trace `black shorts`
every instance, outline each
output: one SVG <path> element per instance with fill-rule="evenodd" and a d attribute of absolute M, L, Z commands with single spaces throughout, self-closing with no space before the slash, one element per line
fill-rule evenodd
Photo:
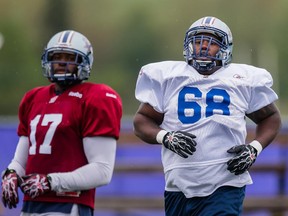
<path fill-rule="evenodd" d="M 22 212 L 29 213 L 38 213 L 38 214 L 50 212 L 57 212 L 64 213 L 68 214 L 71 213 L 72 208 L 74 204 L 75 203 L 63 203 L 43 202 L 38 202 L 24 201 L 23 203 Z M 90 207 L 78 204 L 78 208 L 79 214 L 81 216 L 92 216 L 94 215 L 93 211 L 94 212 Z"/>
<path fill-rule="evenodd" d="M 165 215 L 168 216 L 228 216 L 237 216 L 241 215 L 244 197 L 245 197 L 245 186 L 240 188 L 228 186 L 219 187 L 215 192 L 208 196 L 204 197 L 200 197 L 186 198 L 182 192 L 173 192 L 165 191 Z"/>

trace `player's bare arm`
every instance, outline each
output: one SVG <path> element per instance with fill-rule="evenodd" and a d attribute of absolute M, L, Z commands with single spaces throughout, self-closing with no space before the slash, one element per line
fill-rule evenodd
<path fill-rule="evenodd" d="M 269 145 L 276 136 L 279 131 L 281 127 L 281 118 L 280 113 L 278 109 L 274 103 L 272 103 L 264 107 L 259 110 L 249 114 L 247 114 L 247 117 L 257 124 L 256 131 L 255 139 L 257 140 L 262 144 L 263 148 L 264 148 Z"/>
<path fill-rule="evenodd" d="M 181 131 L 172 131 L 168 132 L 159 127 L 160 126 L 165 115 L 154 110 L 152 106 L 146 103 L 141 103 L 141 104 L 134 118 L 134 131 L 135 135 L 142 139 L 144 141 L 151 144 L 158 144 L 156 143 L 162 144 L 168 149 L 172 151 L 182 157 L 186 158 L 191 155 L 196 151 L 196 141 L 194 140 L 196 136 L 187 132 Z"/>
<path fill-rule="evenodd" d="M 157 134 L 161 129 L 159 126 L 162 122 L 165 114 L 157 112 L 152 106 L 147 103 L 141 103 L 134 117 L 134 122 L 133 120 L 134 126 L 134 131 L 135 135 L 142 139 L 144 141 L 151 144 L 157 144 L 156 138 Z"/>
<path fill-rule="evenodd" d="M 264 148 L 268 146 L 273 140 L 276 136 L 281 126 L 281 121 L 280 114 L 277 108 L 274 103 L 272 103 L 252 113 L 247 115 L 251 120 L 257 124 L 256 129 L 256 135 L 254 140 L 248 145 L 243 144 L 234 146 L 227 151 L 229 153 L 235 154 L 235 156 L 227 162 L 228 167 L 227 168 L 228 170 L 236 175 L 242 174 L 250 168 L 256 160 L 256 159 Z"/>

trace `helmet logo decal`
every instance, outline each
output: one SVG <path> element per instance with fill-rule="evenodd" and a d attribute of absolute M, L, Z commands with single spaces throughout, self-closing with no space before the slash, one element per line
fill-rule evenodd
<path fill-rule="evenodd" d="M 57 94 L 56 96 L 52 97 L 49 102 L 49 103 L 53 103 L 57 100 L 58 96 Z"/>
<path fill-rule="evenodd" d="M 66 45 L 67 46 L 71 43 L 74 32 L 72 31 L 65 31 L 60 35 L 58 43 L 62 45 Z"/>
<path fill-rule="evenodd" d="M 91 51 L 91 54 L 93 52 L 91 50 L 93 49 L 91 49 L 92 47 L 92 46 L 89 41 L 87 41 L 84 37 L 83 40 L 85 44 L 84 48 L 86 48 L 88 53 L 88 51 Z M 90 53 L 89 52 L 89 54 L 90 54 Z"/>
<path fill-rule="evenodd" d="M 205 17 L 202 22 L 201 24 L 205 26 L 209 26 L 213 25 L 213 24 L 215 21 L 216 20 L 215 17 Z"/>

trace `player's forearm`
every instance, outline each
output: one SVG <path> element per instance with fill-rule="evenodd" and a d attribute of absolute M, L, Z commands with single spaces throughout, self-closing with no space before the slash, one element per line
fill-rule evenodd
<path fill-rule="evenodd" d="M 15 170 L 18 175 L 21 176 L 25 175 L 25 169 L 17 160 L 13 159 L 11 163 L 9 164 L 8 169 L 10 169 Z"/>
<path fill-rule="evenodd" d="M 108 184 L 111 180 L 113 172 L 115 162 L 116 148 L 116 140 L 111 137 L 87 137 L 83 139 L 84 149 L 88 164 L 77 169 L 71 172 L 57 173 L 48 174 L 51 178 L 51 186 L 52 190 L 60 192 L 65 191 L 74 191 L 85 190 L 94 188 L 102 186 Z"/>
<path fill-rule="evenodd" d="M 58 173 L 52 173 L 48 175 L 51 177 L 51 186 L 52 190 L 57 192 L 68 191 L 77 191 L 86 190 L 99 187 L 108 184 L 111 180 L 114 166 L 110 164 L 96 163 L 90 163 L 72 172 Z"/>
<path fill-rule="evenodd" d="M 257 140 L 262 144 L 263 148 L 267 147 L 273 140 L 275 138 L 279 131 L 281 127 L 281 120 L 279 112 L 275 112 L 274 114 L 265 119 L 257 125 L 256 130 L 256 134 L 255 139 Z"/>
<path fill-rule="evenodd" d="M 22 136 L 19 139 L 14 156 L 14 157 L 11 162 L 8 166 L 9 169 L 11 169 L 15 170 L 18 175 L 21 176 L 25 175 L 25 169 L 27 161 L 28 154 L 29 148 L 29 144 L 28 137 Z"/>
<path fill-rule="evenodd" d="M 134 122 L 134 134 L 142 140 L 148 143 L 152 144 L 156 144 L 158 143 L 156 139 L 156 137 L 159 131 L 162 130 L 153 120 L 139 113 L 135 115 Z"/>
<path fill-rule="evenodd" d="M 162 123 L 164 118 L 164 114 L 157 111 L 150 104 L 146 103 L 141 103 L 135 115 L 133 120 L 134 128 L 134 132 L 136 136 L 137 136 L 144 141 L 151 144 L 156 144 L 158 143 L 156 139 L 158 132 L 163 129 L 159 127 Z"/>
<path fill-rule="evenodd" d="M 162 130 L 160 127 L 153 122 L 143 118 L 142 119 L 141 121 L 137 121 L 137 118 L 134 122 L 134 134 L 138 137 L 145 142 L 152 144 L 156 144 L 158 143 L 156 139 L 156 137 L 159 131 Z"/>
<path fill-rule="evenodd" d="M 269 145 L 271 143 L 278 133 L 281 127 L 281 118 L 280 113 L 278 109 L 274 103 L 272 103 L 252 113 L 246 115 L 251 119 L 251 120 L 257 124 L 256 129 L 256 134 L 254 139 L 261 143 L 263 149 Z"/>

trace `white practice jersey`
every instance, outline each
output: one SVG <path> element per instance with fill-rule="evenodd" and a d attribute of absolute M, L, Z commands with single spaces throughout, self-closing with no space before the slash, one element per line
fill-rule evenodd
<path fill-rule="evenodd" d="M 271 88 L 273 81 L 271 75 L 266 70 L 243 64 L 231 64 L 227 67 L 223 67 L 211 75 L 207 76 L 199 74 L 195 69 L 183 61 L 165 61 L 163 62 L 149 64 L 142 67 L 138 77 L 135 93 L 136 98 L 141 102 L 150 104 L 157 111 L 165 114 L 161 128 L 168 131 L 173 131 L 177 130 L 189 132 L 197 136 L 196 140 L 197 144 L 195 153 L 186 159 L 181 157 L 164 147 L 162 149 L 162 161 L 164 169 L 166 182 L 166 190 L 171 191 L 182 191 L 186 197 L 202 196 L 206 196 L 212 193 L 219 187 L 224 185 L 228 185 L 240 187 L 248 184 L 252 184 L 252 180 L 248 172 L 241 175 L 237 175 L 230 173 L 227 169 L 227 161 L 234 156 L 226 151 L 234 145 L 244 144 L 247 135 L 246 128 L 245 114 L 254 112 L 278 99 L 277 95 Z"/>

